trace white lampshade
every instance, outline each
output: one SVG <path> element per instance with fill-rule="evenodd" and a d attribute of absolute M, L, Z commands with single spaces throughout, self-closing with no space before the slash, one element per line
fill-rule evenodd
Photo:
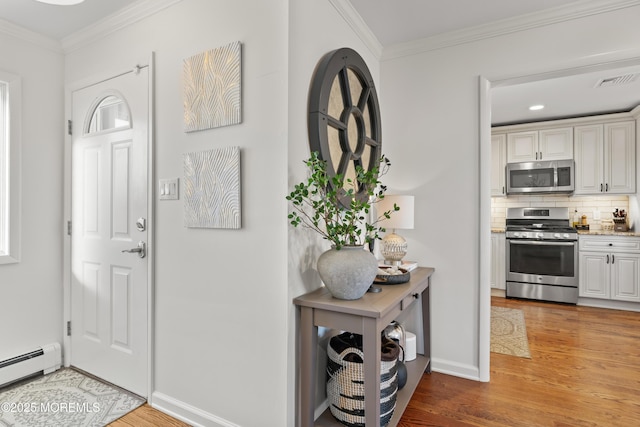
<path fill-rule="evenodd" d="M 385 211 L 393 211 L 394 203 L 401 209 L 398 211 L 392 212 L 389 219 L 385 219 L 379 224 L 387 230 L 400 229 L 414 229 L 414 196 L 410 195 L 385 195 L 385 197 L 379 202 L 377 207 L 378 215 L 382 215 Z"/>

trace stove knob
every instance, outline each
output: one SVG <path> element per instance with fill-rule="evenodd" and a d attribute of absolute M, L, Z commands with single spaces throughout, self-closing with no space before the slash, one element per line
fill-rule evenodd
<path fill-rule="evenodd" d="M 539 233 L 541 232 L 535 234 L 536 238 L 540 239 L 544 238 L 544 233 Z"/>
<path fill-rule="evenodd" d="M 568 238 L 571 236 L 567 233 L 566 233 L 564 234 L 563 235 L 564 238 Z"/>
<path fill-rule="evenodd" d="M 559 233 L 555 233 L 554 236 L 554 238 L 558 238 L 558 239 L 562 237 Z"/>

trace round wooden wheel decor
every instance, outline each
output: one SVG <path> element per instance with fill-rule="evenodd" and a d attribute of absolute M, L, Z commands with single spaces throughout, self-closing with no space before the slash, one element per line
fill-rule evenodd
<path fill-rule="evenodd" d="M 342 188 L 338 188 L 340 204 L 348 208 L 351 200 L 345 189 L 352 188 L 348 181 L 356 182 L 356 166 L 360 166 L 366 171 L 378 168 L 381 155 L 381 124 L 379 106 L 375 86 L 367 65 L 358 53 L 347 47 L 328 52 L 319 62 L 312 80 L 308 105 L 308 125 L 310 149 L 319 153 L 319 157 L 326 162 L 328 175 L 332 177 L 338 174 L 343 177 Z M 354 196 L 362 200 L 367 198 L 366 189 L 359 183 Z"/>

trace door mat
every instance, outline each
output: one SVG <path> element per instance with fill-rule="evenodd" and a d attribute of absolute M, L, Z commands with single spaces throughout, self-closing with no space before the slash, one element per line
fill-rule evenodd
<path fill-rule="evenodd" d="M 526 358 L 531 358 L 528 343 L 524 314 L 522 310 L 491 306 L 491 336 L 490 351 L 497 353 L 516 356 Z"/>
<path fill-rule="evenodd" d="M 0 392 L 0 427 L 51 427 L 55 426 L 76 427 L 102 427 L 119 418 L 143 404 L 145 399 L 88 376 L 71 368 L 64 368 L 50 374 Z"/>

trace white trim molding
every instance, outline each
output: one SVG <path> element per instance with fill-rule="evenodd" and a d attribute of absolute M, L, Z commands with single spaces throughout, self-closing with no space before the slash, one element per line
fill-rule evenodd
<path fill-rule="evenodd" d="M 146 18 L 164 9 L 182 1 L 183 0 L 139 0 L 130 5 L 79 31 L 62 39 L 61 44 L 64 52 L 68 53 L 81 48 L 114 32 Z"/>
<path fill-rule="evenodd" d="M 432 357 L 432 371 L 475 381 L 482 381 L 478 367 L 476 366 L 466 364 L 462 364 L 443 359 L 435 358 Z"/>
<path fill-rule="evenodd" d="M 591 0 L 593 1 L 571 3 L 566 5 L 489 23 L 436 35 L 426 38 L 407 42 L 385 47 L 382 56 L 383 61 L 412 55 L 495 37 L 526 30 L 600 14 L 640 5 L 640 0 Z"/>
<path fill-rule="evenodd" d="M 196 427 L 205 426 L 228 427 L 241 427 L 236 424 L 190 405 L 160 392 L 154 392 L 152 395 L 151 406 L 155 409 Z"/>
<path fill-rule="evenodd" d="M 479 86 L 479 162 L 478 166 L 479 172 L 479 222 L 477 226 L 479 247 L 479 251 L 478 338 L 478 348 L 479 380 L 485 382 L 490 381 L 490 351 L 491 329 L 491 286 L 490 282 L 491 268 L 491 176 L 491 82 L 483 76 L 479 76 L 478 80 Z"/>
<path fill-rule="evenodd" d="M 349 1 L 345 0 L 328 0 L 347 23 L 352 28 L 356 34 L 365 44 L 375 56 L 379 59 L 381 58 L 383 51 L 383 47 L 371 30 Z"/>
<path fill-rule="evenodd" d="M 62 48 L 60 43 L 53 39 L 27 29 L 0 18 L 0 33 L 3 33 L 7 35 L 18 39 L 52 51 L 58 53 L 62 53 Z"/>
<path fill-rule="evenodd" d="M 83 47 L 118 30 L 133 24 L 183 0 L 139 0 L 106 17 L 95 23 L 64 38 L 60 41 L 42 35 L 0 18 L 0 32 L 58 53 L 67 53 Z"/>

